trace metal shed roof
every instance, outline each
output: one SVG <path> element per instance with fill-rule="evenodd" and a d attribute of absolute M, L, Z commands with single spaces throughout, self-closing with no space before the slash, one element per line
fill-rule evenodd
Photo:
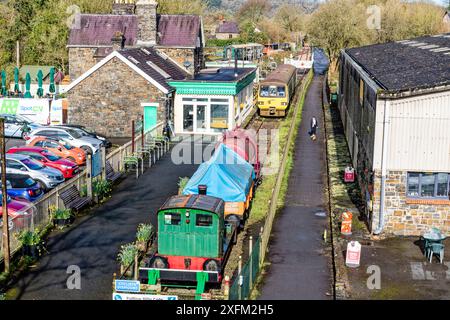
<path fill-rule="evenodd" d="M 420 37 L 412 39 L 347 49 L 345 51 L 357 64 L 385 90 L 395 92 L 436 87 L 441 86 L 450 85 L 450 33 L 445 34 Z"/>

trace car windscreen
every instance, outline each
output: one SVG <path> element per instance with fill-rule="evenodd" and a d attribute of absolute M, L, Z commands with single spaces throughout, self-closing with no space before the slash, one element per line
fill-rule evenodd
<path fill-rule="evenodd" d="M 61 159 L 61 157 L 57 156 L 57 155 L 50 151 L 45 151 L 44 153 L 43 151 L 43 156 L 44 156 L 49 160 L 53 162 L 53 161 L 57 161 Z"/>
<path fill-rule="evenodd" d="M 67 150 L 71 150 L 75 148 L 67 143 L 61 142 L 61 145 L 65 147 Z"/>
<path fill-rule="evenodd" d="M 8 180 L 11 184 L 12 188 L 28 188 L 34 186 L 36 183 L 36 181 L 29 177 L 19 177 L 21 178 L 8 179 Z"/>
<path fill-rule="evenodd" d="M 74 139 L 78 139 L 82 137 L 82 136 L 78 131 L 71 129 L 66 129 L 66 130 Z"/>
<path fill-rule="evenodd" d="M 45 166 L 41 164 L 35 160 L 31 159 L 24 159 L 20 161 L 30 169 L 33 170 L 40 170 L 44 168 Z"/>

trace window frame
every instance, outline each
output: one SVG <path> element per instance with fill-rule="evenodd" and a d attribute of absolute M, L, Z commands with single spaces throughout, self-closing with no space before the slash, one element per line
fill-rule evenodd
<path fill-rule="evenodd" d="M 164 225 L 167 226 L 181 226 L 181 219 L 182 221 L 181 213 L 173 212 L 164 212 Z M 176 224 L 171 223 L 175 220 L 173 218 L 174 216 L 178 216 L 179 218 L 178 223 Z M 167 215 L 171 215 L 170 224 L 167 223 L 166 218 Z"/>
<path fill-rule="evenodd" d="M 450 193 L 450 175 L 449 173 L 441 172 L 436 173 L 424 172 L 407 172 L 406 185 L 406 194 L 407 198 L 412 199 L 449 199 Z M 422 196 L 422 176 L 425 174 L 432 174 L 434 177 L 434 185 L 433 196 Z M 439 196 L 437 195 L 438 189 L 438 175 L 440 174 L 447 174 L 447 194 L 443 196 Z M 419 175 L 418 180 L 418 195 L 416 196 L 409 195 L 409 185 L 410 175 L 413 174 L 417 174 Z"/>
<path fill-rule="evenodd" d="M 208 214 L 198 213 L 196 214 L 195 225 L 196 227 L 207 228 L 208 228 L 212 227 L 214 223 L 212 214 Z M 199 218 L 201 217 L 208 217 L 208 220 L 210 220 L 210 224 L 206 225 L 199 225 Z"/>

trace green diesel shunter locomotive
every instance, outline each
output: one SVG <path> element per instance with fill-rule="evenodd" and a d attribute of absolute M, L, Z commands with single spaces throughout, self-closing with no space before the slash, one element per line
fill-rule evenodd
<path fill-rule="evenodd" d="M 215 283 L 221 282 L 223 271 L 232 247 L 236 240 L 237 231 L 235 225 L 226 224 L 224 218 L 224 200 L 204 195 L 178 195 L 168 199 L 157 213 L 158 227 L 158 235 L 155 249 L 146 271 L 158 274 L 158 279 L 163 281 L 198 282 L 200 276 L 204 277 L 204 282 Z"/>

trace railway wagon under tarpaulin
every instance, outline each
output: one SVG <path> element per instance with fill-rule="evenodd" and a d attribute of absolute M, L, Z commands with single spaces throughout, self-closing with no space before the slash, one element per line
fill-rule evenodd
<path fill-rule="evenodd" d="M 252 165 L 255 171 L 256 181 L 260 180 L 261 170 L 261 166 L 259 158 L 259 149 L 258 147 L 256 133 L 252 133 L 251 131 L 240 128 L 233 129 L 235 130 L 225 132 L 220 139 L 216 146 L 216 149 L 219 148 L 221 143 L 225 144 L 229 148 L 236 152 L 241 157 Z"/>
<path fill-rule="evenodd" d="M 211 159 L 200 166 L 189 181 L 183 191 L 183 195 L 198 194 L 206 194 L 206 195 L 220 198 L 225 201 L 225 220 L 237 224 L 241 224 L 245 219 L 253 196 L 254 188 L 255 172 L 253 167 L 234 151 L 222 143 L 216 150 Z"/>

